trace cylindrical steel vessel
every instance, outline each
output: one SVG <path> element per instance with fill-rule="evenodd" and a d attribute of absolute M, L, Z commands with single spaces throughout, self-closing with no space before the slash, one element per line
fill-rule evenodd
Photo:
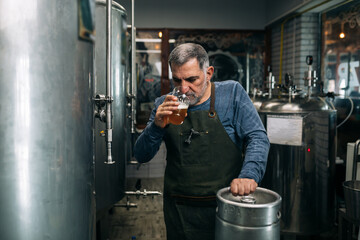
<path fill-rule="evenodd" d="M 359 152 L 360 140 L 360 139 L 356 141 L 354 149 L 353 163 L 352 180 L 343 182 L 344 191 L 344 195 L 346 211 L 346 214 L 351 220 L 359 222 L 360 220 L 360 181 L 356 180 L 357 172 L 357 165 L 360 160 L 358 152 Z M 360 237 L 360 232 L 359 235 Z"/>
<path fill-rule="evenodd" d="M 352 180 L 350 181 L 346 181 L 343 183 L 346 211 L 347 216 L 352 220 L 355 221 L 359 222 L 360 220 L 360 181 L 358 180 Z"/>
<path fill-rule="evenodd" d="M 261 185 L 278 193 L 283 197 L 282 205 L 281 232 L 285 234 L 308 235 L 315 234 L 329 230 L 333 226 L 335 219 L 335 191 L 334 184 L 336 145 L 336 111 L 331 109 L 322 98 L 306 98 L 296 95 L 291 98 L 285 97 L 280 99 L 276 98 L 263 103 L 259 111 L 260 116 L 266 128 L 271 145 L 269 153 L 266 172 Z"/>
<path fill-rule="evenodd" d="M 249 239 L 268 240 L 280 240 L 280 213 L 281 199 L 280 195 L 270 190 L 258 187 L 254 193 L 248 196 L 233 196 L 228 188 L 224 188 L 218 191 L 217 196 L 217 202 L 218 206 L 216 215 L 215 234 L 215 239 L 218 240 L 230 239 L 235 240 Z"/>
<path fill-rule="evenodd" d="M 93 160 L 93 114 L 92 95 L 93 65 L 93 42 L 79 39 L 79 1 L 68 0 L 58 1 L 39 0 L 19 1 L 0 0 L 0 133 L 1 137 L 0 142 L 0 239 L 22 240 L 55 239 L 91 239 L 95 220 Z M 92 12 L 88 8 L 87 17 L 93 17 Z M 90 5 L 95 3 L 89 0 Z"/>
<path fill-rule="evenodd" d="M 127 139 L 129 127 L 127 125 L 128 120 L 126 110 L 127 99 L 126 98 L 127 65 L 128 59 L 127 48 L 128 44 L 127 39 L 127 30 L 126 11 L 122 6 L 113 1 L 112 4 L 112 43 L 111 52 L 112 58 L 111 62 L 112 72 L 112 95 L 113 99 L 112 106 L 112 124 L 113 128 L 112 143 L 112 156 L 115 163 L 111 165 L 106 165 L 105 163 L 107 156 L 105 138 L 99 133 L 106 128 L 106 124 L 97 119 L 95 122 L 95 140 L 96 146 L 95 150 L 96 160 L 95 172 L 96 186 L 96 206 L 98 210 L 108 207 L 121 199 L 124 195 L 125 181 L 125 165 L 127 157 L 126 146 L 131 141 Z M 106 0 L 96 0 L 96 29 L 95 60 L 95 81 L 94 96 L 97 94 L 105 94 L 106 90 Z"/>

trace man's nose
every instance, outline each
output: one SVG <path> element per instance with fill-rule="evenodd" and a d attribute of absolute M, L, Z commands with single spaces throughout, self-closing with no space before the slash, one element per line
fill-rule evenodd
<path fill-rule="evenodd" d="M 189 83 L 187 81 L 183 80 L 182 80 L 180 85 L 183 93 L 187 93 L 188 92 L 190 88 L 189 87 Z"/>

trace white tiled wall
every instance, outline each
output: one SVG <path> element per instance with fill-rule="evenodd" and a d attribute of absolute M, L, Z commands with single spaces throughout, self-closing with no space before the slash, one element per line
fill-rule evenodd
<path fill-rule="evenodd" d="M 129 178 L 154 178 L 163 177 L 164 175 L 166 163 L 166 150 L 165 143 L 163 142 L 160 147 L 158 152 L 150 162 L 143 164 L 140 165 L 140 167 L 137 165 L 127 165 L 126 168 L 126 177 Z"/>
<path fill-rule="evenodd" d="M 313 69 L 318 71 L 317 67 L 320 65 L 318 57 L 319 31 L 319 15 L 315 13 L 306 13 L 298 17 L 289 20 L 284 24 L 282 66 L 282 83 L 284 83 L 285 72 L 291 74 L 294 78 L 294 83 L 298 88 L 302 88 L 304 85 L 304 72 L 308 70 L 308 67 L 306 63 L 306 56 L 311 55 L 313 56 Z M 281 22 L 272 27 L 272 45 L 271 43 L 272 54 L 271 61 L 273 73 L 276 78 L 276 82 L 278 83 L 280 70 L 280 53 L 281 31 Z"/>

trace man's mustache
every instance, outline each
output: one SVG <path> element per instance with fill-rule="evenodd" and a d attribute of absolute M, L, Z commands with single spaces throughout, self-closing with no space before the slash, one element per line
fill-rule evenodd
<path fill-rule="evenodd" d="M 195 93 L 191 91 L 188 91 L 186 94 L 186 96 L 191 97 L 195 97 L 193 98 L 197 97 Z"/>

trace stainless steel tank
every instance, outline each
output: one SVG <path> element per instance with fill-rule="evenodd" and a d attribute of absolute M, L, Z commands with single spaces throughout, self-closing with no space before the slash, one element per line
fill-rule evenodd
<path fill-rule="evenodd" d="M 247 196 L 233 196 L 227 187 L 218 191 L 217 196 L 217 206 L 215 229 L 215 240 L 222 240 L 226 239 L 237 240 L 247 239 L 268 240 L 280 240 L 280 224 L 281 212 L 280 214 L 281 199 L 280 195 L 270 190 L 258 187 L 254 193 Z"/>
<path fill-rule="evenodd" d="M 127 114 L 126 83 L 128 78 L 127 74 L 128 50 L 127 27 L 127 15 L 125 9 L 113 0 L 112 5 L 112 45 L 111 50 L 112 80 L 112 98 L 113 96 L 112 109 L 113 132 L 112 139 L 112 156 L 115 163 L 111 165 L 105 164 L 107 156 L 106 144 L 104 138 L 101 133 L 106 127 L 105 122 L 95 121 L 95 140 L 96 146 L 95 150 L 96 158 L 95 170 L 96 188 L 96 204 L 97 210 L 105 209 L 118 201 L 124 196 L 125 180 L 125 164 L 128 157 L 127 146 L 130 142 L 127 131 L 129 131 Z M 95 60 L 95 84 L 94 95 L 99 94 L 104 94 L 106 91 L 106 0 L 101 1 L 96 0 L 96 29 Z"/>
<path fill-rule="evenodd" d="M 350 219 L 355 222 L 359 222 L 360 220 L 360 182 L 357 178 L 357 166 L 358 162 L 360 162 L 359 154 L 360 139 L 358 139 L 355 144 L 354 147 L 354 152 L 352 166 L 352 180 L 347 181 L 343 182 L 344 194 L 345 204 L 346 210 L 346 214 L 349 218 Z M 360 229 L 359 231 L 359 237 L 360 235 Z"/>
<path fill-rule="evenodd" d="M 79 1 L 68 0 L 58 1 L 39 0 L 19 1 L 0 0 L 0 133 L 1 137 L 0 142 L 0 239 L 22 240 L 55 239 L 91 239 L 93 234 L 95 219 L 93 160 L 93 106 L 92 101 L 93 85 L 93 42 L 79 39 Z M 93 14 L 88 7 L 87 17 L 93 18 Z M 91 5 L 95 4 L 91 1 L 87 1 Z"/>
<path fill-rule="evenodd" d="M 268 158 L 267 170 L 260 186 L 273 190 L 282 196 L 281 215 L 281 233 L 286 234 L 307 235 L 320 233 L 329 230 L 335 222 L 335 181 L 334 177 L 335 171 L 336 141 L 336 111 L 329 107 L 323 99 L 314 97 L 310 98 L 299 95 L 295 95 L 291 97 L 274 98 L 262 104 L 259 113 L 267 130 L 271 145 Z"/>

